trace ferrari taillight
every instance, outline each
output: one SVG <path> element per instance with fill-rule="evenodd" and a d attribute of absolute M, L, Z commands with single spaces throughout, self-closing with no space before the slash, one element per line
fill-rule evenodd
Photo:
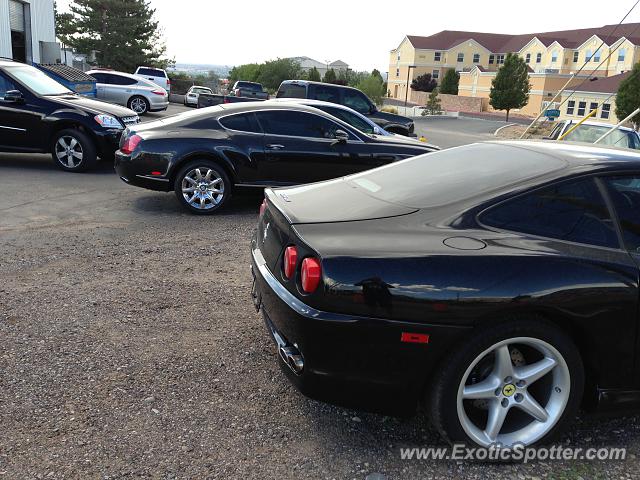
<path fill-rule="evenodd" d="M 126 138 L 121 148 L 121 152 L 128 155 L 132 153 L 138 145 L 142 139 L 140 136 L 134 134 Z"/>
<path fill-rule="evenodd" d="M 284 257 L 283 266 L 284 276 L 288 279 L 292 278 L 297 264 L 297 259 L 298 255 L 297 250 L 295 246 L 288 246 L 285 250 Z"/>
<path fill-rule="evenodd" d="M 302 290 L 306 293 L 313 293 L 317 288 L 320 282 L 321 276 L 321 265 L 318 259 L 311 257 L 307 257 L 302 261 L 301 272 L 301 284 Z"/>

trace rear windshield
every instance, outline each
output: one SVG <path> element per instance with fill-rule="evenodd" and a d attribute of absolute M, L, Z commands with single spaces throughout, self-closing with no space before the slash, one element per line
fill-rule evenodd
<path fill-rule="evenodd" d="M 282 84 L 279 89 L 276 95 L 276 98 L 306 98 L 306 88 L 304 85 L 290 84 Z"/>
<path fill-rule="evenodd" d="M 197 88 L 192 88 L 191 91 L 193 93 L 201 93 L 208 94 L 212 93 L 211 89 L 204 87 L 195 87 Z"/>
<path fill-rule="evenodd" d="M 419 156 L 367 172 L 346 177 L 349 182 L 366 190 L 369 195 L 385 201 L 415 208 L 427 208 L 450 204 L 461 201 L 561 169 L 565 165 L 564 161 L 551 156 L 512 146 L 491 144 L 474 144 Z"/>
<path fill-rule="evenodd" d="M 166 78 L 166 75 L 164 71 L 159 69 L 145 68 L 139 68 L 137 74 L 140 75 L 148 76 L 161 77 Z"/>
<path fill-rule="evenodd" d="M 245 82 L 237 82 L 236 87 L 237 88 L 248 89 L 246 90 L 262 91 L 262 85 L 257 83 Z"/>
<path fill-rule="evenodd" d="M 610 126 L 586 125 L 584 123 L 567 135 L 564 140 L 568 141 L 593 143 L 612 128 Z M 598 143 L 605 145 L 629 148 L 639 148 L 636 144 L 637 136 L 634 132 L 618 129 Z"/>

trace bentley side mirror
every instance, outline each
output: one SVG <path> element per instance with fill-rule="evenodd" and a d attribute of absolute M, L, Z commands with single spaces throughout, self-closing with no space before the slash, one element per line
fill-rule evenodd
<path fill-rule="evenodd" d="M 334 136 L 335 140 L 334 144 L 340 143 L 341 144 L 345 143 L 349 140 L 349 136 L 348 133 L 343 130 L 339 129 L 337 131 L 336 129 Z"/>
<path fill-rule="evenodd" d="M 21 103 L 25 100 L 21 92 L 17 90 L 10 90 L 5 93 L 4 97 L 4 101 L 6 102 L 15 103 Z"/>

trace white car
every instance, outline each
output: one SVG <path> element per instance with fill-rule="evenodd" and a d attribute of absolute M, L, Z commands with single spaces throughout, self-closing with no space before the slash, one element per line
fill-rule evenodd
<path fill-rule="evenodd" d="M 164 89 L 169 93 L 170 93 L 171 82 L 165 70 L 157 68 L 139 66 L 134 74 L 146 79 L 150 81 Z"/>
<path fill-rule="evenodd" d="M 125 106 L 132 110 L 139 115 L 143 115 L 149 112 L 162 111 L 167 109 L 169 104 L 169 99 L 167 91 L 146 79 L 133 75 L 127 73 L 110 70 L 93 70 L 86 72 L 96 79 L 97 98 L 104 101 Z"/>
<path fill-rule="evenodd" d="M 199 94 L 213 94 L 212 88 L 201 86 L 192 86 L 188 91 L 185 96 L 184 103 L 185 106 L 198 106 L 198 102 Z"/>
<path fill-rule="evenodd" d="M 597 140 L 615 125 L 590 121 L 585 121 L 580 126 L 564 137 L 563 141 L 593 143 Z M 640 149 L 640 135 L 632 129 L 627 127 L 619 127 L 616 131 L 612 133 L 601 142 L 602 145 L 615 146 L 633 149 Z M 565 120 L 558 123 L 551 133 L 546 139 L 551 140 L 556 140 L 575 126 L 577 122 L 572 120 Z"/>

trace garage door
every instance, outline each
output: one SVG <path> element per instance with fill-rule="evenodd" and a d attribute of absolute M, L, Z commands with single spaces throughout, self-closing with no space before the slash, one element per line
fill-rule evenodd
<path fill-rule="evenodd" d="M 9 5 L 10 27 L 12 31 L 21 32 L 25 32 L 25 11 L 24 4 L 20 2 L 13 0 L 9 0 Z"/>

